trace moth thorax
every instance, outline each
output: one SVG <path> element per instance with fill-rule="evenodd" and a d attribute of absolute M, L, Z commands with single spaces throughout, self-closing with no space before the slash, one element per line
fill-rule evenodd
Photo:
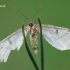
<path fill-rule="evenodd" d="M 33 25 L 32 21 L 31 23 L 30 21 L 29 26 L 32 27 Z"/>

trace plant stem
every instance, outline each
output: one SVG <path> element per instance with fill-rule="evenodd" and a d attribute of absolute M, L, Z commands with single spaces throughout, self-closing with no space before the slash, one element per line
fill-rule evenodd
<path fill-rule="evenodd" d="M 41 70 L 44 70 L 44 54 L 43 45 L 42 34 L 42 28 L 40 19 L 38 17 L 38 20 L 40 28 L 40 38 L 41 50 Z"/>
<path fill-rule="evenodd" d="M 29 49 L 25 36 L 24 29 L 24 25 L 22 25 L 22 31 L 24 39 L 27 52 L 34 66 L 36 70 L 39 70 L 37 65 Z"/>

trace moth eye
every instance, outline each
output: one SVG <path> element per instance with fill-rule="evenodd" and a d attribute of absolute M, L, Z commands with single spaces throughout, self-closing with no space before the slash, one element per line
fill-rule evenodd
<path fill-rule="evenodd" d="M 29 23 L 29 26 L 32 27 L 33 25 L 33 23 Z"/>

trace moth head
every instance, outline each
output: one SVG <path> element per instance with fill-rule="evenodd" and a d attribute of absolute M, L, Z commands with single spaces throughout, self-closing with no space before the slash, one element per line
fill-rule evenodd
<path fill-rule="evenodd" d="M 31 22 L 29 22 L 29 26 L 32 27 L 33 25 L 33 23 Z"/>

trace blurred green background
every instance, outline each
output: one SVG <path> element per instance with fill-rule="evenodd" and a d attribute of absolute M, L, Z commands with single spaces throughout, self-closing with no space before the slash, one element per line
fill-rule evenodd
<path fill-rule="evenodd" d="M 12 7 L 14 7 L 18 8 L 22 13 L 28 17 L 31 22 L 32 15 L 33 16 L 35 14 L 41 3 L 43 3 L 43 5 L 36 16 L 34 18 L 32 21 L 33 23 L 37 21 L 37 15 L 38 15 L 40 19 L 42 24 L 47 24 L 63 27 L 70 28 L 70 0 L 0 0 L 0 5 L 5 5 L 5 8 L 1 8 L 0 6 L 0 41 L 15 31 L 21 27 L 22 22 L 24 22 L 25 26 L 26 24 L 27 26 L 29 21 L 28 21 L 19 13 Z M 60 51 L 54 48 L 43 39 L 44 43 L 44 57 L 45 65 L 44 63 L 45 70 L 70 70 L 70 50 L 64 51 Z M 25 44 L 23 44 L 23 45 L 18 52 L 16 49 L 15 51 L 11 51 L 10 55 L 6 63 L 0 63 L 0 70 L 35 70 L 35 69 L 27 53 L 25 46 Z M 39 51 L 38 55 L 35 55 L 32 48 L 30 44 L 29 36 L 27 36 L 27 40 L 30 47 L 29 47 L 31 51 L 32 52 L 35 59 L 40 70 L 41 70 L 40 59 L 40 49 Z M 39 48 L 40 48 L 40 44 L 39 43 Z"/>

